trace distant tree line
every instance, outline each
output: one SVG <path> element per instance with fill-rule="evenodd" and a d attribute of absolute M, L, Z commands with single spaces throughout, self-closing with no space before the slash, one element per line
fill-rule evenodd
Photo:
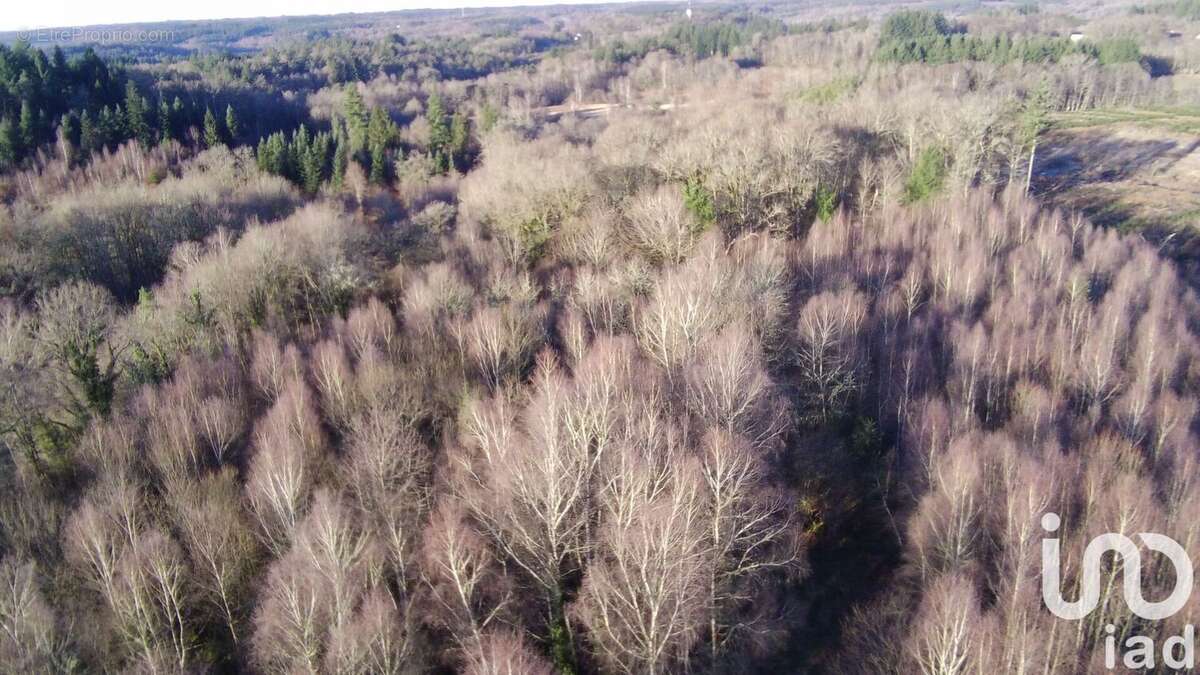
<path fill-rule="evenodd" d="M 633 41 L 617 39 L 595 50 L 594 58 L 615 63 L 622 63 L 641 58 L 651 51 L 665 50 L 673 54 L 690 56 L 699 59 L 721 56 L 727 57 L 738 47 L 750 44 L 756 35 L 768 39 L 789 33 L 789 26 L 776 19 L 754 16 L 707 22 L 681 22 L 674 25 L 661 35 Z"/>
<path fill-rule="evenodd" d="M 1140 5 L 1132 7 L 1132 12 L 1136 14 L 1152 14 L 1169 15 L 1195 21 L 1200 19 L 1200 0 L 1174 0 L 1166 2 L 1160 2 L 1144 6 Z"/>
<path fill-rule="evenodd" d="M 194 56 L 189 60 L 208 78 L 225 79 L 255 84 L 268 82 L 276 85 L 291 80 L 307 80 L 310 86 L 368 81 L 380 75 L 425 77 L 432 71 L 439 79 L 452 80 L 473 79 L 531 64 L 535 55 L 567 40 L 523 38 L 505 41 L 487 49 L 479 49 L 478 45 L 464 39 L 450 38 L 429 41 L 413 40 L 394 34 L 385 40 L 363 41 L 339 37 L 305 41 L 247 56 L 208 53 Z"/>
<path fill-rule="evenodd" d="M 1078 55 L 1098 61 L 1102 65 L 1137 62 L 1143 58 L 1137 42 L 1130 38 L 1113 38 L 1096 41 L 1088 40 L 1074 41 L 1063 37 L 1041 36 L 1014 38 L 1006 34 L 987 36 L 967 35 L 963 26 L 952 23 L 939 13 L 925 10 L 904 10 L 891 15 L 883 25 L 876 57 L 882 62 L 940 64 L 976 61 L 1003 64 L 1014 63 L 1056 63 L 1071 55 Z"/>
<path fill-rule="evenodd" d="M 183 92 L 172 94 L 158 85 L 150 96 L 120 67 L 99 57 L 92 49 L 69 60 L 57 46 L 49 55 L 20 41 L 12 47 L 0 46 L 0 171 L 18 168 L 44 146 L 57 144 L 57 154 L 75 162 L 134 139 L 147 149 L 168 141 L 201 143 L 206 147 L 238 144 L 245 132 L 238 109 L 231 103 L 217 107 L 210 92 Z M 189 129 L 197 127 L 199 134 L 189 138 Z"/>

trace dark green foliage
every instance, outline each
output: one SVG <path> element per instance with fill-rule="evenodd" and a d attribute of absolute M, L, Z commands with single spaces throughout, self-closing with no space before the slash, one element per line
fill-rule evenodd
<path fill-rule="evenodd" d="M 387 182 L 388 166 L 386 148 L 380 145 L 372 145 L 370 152 L 370 181 L 378 185 L 382 185 Z"/>
<path fill-rule="evenodd" d="M 1037 139 L 1049 126 L 1049 113 L 1054 109 L 1048 81 L 1043 80 L 1037 89 L 1032 92 L 1026 100 L 1020 119 L 1020 130 L 1022 139 L 1026 145 L 1032 145 Z"/>
<path fill-rule="evenodd" d="M 173 126 L 171 111 L 170 107 L 165 100 L 160 99 L 157 112 L 158 120 L 159 140 L 161 144 L 173 139 Z"/>
<path fill-rule="evenodd" d="M 226 133 L 231 143 L 236 144 L 237 140 L 240 135 L 241 129 L 240 123 L 232 105 L 227 105 L 225 116 Z"/>
<path fill-rule="evenodd" d="M 945 16 L 938 12 L 923 10 L 903 10 L 890 15 L 886 20 L 881 28 L 880 43 L 915 41 L 928 38 L 949 36 L 953 33 L 962 32 L 959 28 L 952 26 Z"/>
<path fill-rule="evenodd" d="M 288 178 L 310 194 L 315 194 L 326 180 L 335 177 L 340 181 L 335 162 L 343 162 L 340 171 L 344 173 L 346 159 L 344 153 L 340 159 L 335 156 L 333 135 L 325 131 L 311 136 L 306 127 L 302 125 L 292 135 L 290 142 L 282 131 L 260 140 L 256 150 L 257 165 L 263 171 Z"/>
<path fill-rule="evenodd" d="M 940 191 L 943 186 L 947 172 L 945 152 L 939 147 L 929 147 L 924 150 L 919 157 L 905 185 L 904 201 L 910 204 L 919 202 L 924 200 Z"/>
<path fill-rule="evenodd" d="M 450 166 L 449 157 L 451 138 L 451 132 L 446 117 L 446 112 L 440 95 L 435 92 L 429 98 L 426 111 L 426 117 L 430 127 L 429 140 L 429 152 L 439 173 L 445 172 Z"/>
<path fill-rule="evenodd" d="M 1015 39 L 1006 34 L 987 36 L 966 35 L 961 27 L 953 25 L 938 12 L 905 10 L 892 15 L 885 21 L 875 58 L 885 62 L 942 64 L 969 61 L 984 61 L 999 64 L 1014 63 L 1056 63 L 1069 55 L 1079 55 L 1096 60 L 1105 65 L 1140 61 L 1141 54 L 1136 42 L 1127 38 L 1106 39 L 1097 42 L 1085 41 L 1073 42 L 1069 38 L 1041 36 Z"/>
<path fill-rule="evenodd" d="M 1136 41 L 1131 38 L 1124 37 L 1102 40 L 1097 44 L 1095 57 L 1103 65 L 1122 63 L 1139 62 L 1142 56 Z"/>
<path fill-rule="evenodd" d="M 33 107 L 28 100 L 24 100 L 21 104 L 18 128 L 18 134 L 21 150 L 27 153 L 32 151 L 36 146 L 39 135 L 38 122 L 33 111 Z"/>
<path fill-rule="evenodd" d="M 310 194 L 316 193 L 325 178 L 329 175 L 327 168 L 329 163 L 332 145 L 332 137 L 326 133 L 321 133 L 315 137 L 304 147 L 297 148 L 297 157 L 300 167 L 300 175 L 302 187 Z"/>
<path fill-rule="evenodd" d="M 682 22 L 674 25 L 661 36 L 629 42 L 619 38 L 597 49 L 594 58 L 615 63 L 624 63 L 644 56 L 651 51 L 663 50 L 700 59 L 716 56 L 729 56 L 735 48 L 750 44 L 758 36 L 770 38 L 789 33 L 789 26 L 780 21 L 753 15 L 747 15 L 724 20 L 707 22 Z"/>
<path fill-rule="evenodd" d="M 426 40 L 410 39 L 395 35 L 382 39 L 375 37 L 360 39 L 314 33 L 251 57 L 236 56 L 212 52 L 195 54 L 189 57 L 190 63 L 206 76 L 216 80 L 233 80 L 252 85 L 261 79 L 274 82 L 297 78 L 308 78 L 320 72 L 322 85 L 350 84 L 369 81 L 381 75 L 423 79 L 432 74 L 443 80 L 467 80 L 534 64 L 538 55 L 568 41 L 566 35 L 529 37 L 514 35 L 502 44 L 496 44 L 485 50 L 480 50 L 476 41 L 460 37 L 442 37 Z"/>
<path fill-rule="evenodd" d="M 110 355 L 105 366 L 101 367 L 100 352 L 102 342 L 99 337 L 90 337 L 86 341 L 64 345 L 64 351 L 61 356 L 70 375 L 78 384 L 88 411 L 101 417 L 107 417 L 110 412 L 115 390 L 115 384 L 119 374 L 116 368 L 118 361 Z M 82 418 L 81 425 L 86 420 Z"/>
<path fill-rule="evenodd" d="M 80 148 L 85 154 L 89 154 L 100 147 L 101 141 L 98 130 L 92 121 L 90 113 L 85 109 L 80 118 L 80 137 L 79 144 Z"/>
<path fill-rule="evenodd" d="M 6 169 L 15 165 L 21 153 L 20 143 L 16 128 L 11 119 L 5 117 L 0 119 L 0 169 Z"/>
<path fill-rule="evenodd" d="M 398 128 L 385 110 L 378 106 L 372 109 L 367 130 L 367 140 L 370 157 L 370 180 L 378 185 L 386 183 L 390 166 L 389 155 L 389 149 L 394 145 L 398 135 Z"/>
<path fill-rule="evenodd" d="M 213 114 L 211 108 L 206 108 L 203 124 L 204 143 L 206 147 L 211 148 L 223 144 L 222 133 L 216 118 Z"/>
<path fill-rule="evenodd" d="M 121 120 L 122 116 L 119 106 L 114 109 L 104 106 L 100 111 L 97 120 L 96 145 L 94 149 L 97 151 L 110 146 L 120 141 L 123 135 L 123 124 Z"/>
<path fill-rule="evenodd" d="M 133 82 L 129 81 L 126 85 L 125 106 L 125 135 L 138 141 L 145 147 L 153 146 L 153 137 L 150 124 L 147 119 L 148 109 L 145 99 L 141 96 Z"/>
<path fill-rule="evenodd" d="M 556 672 L 562 675 L 574 675 L 578 673 L 572 637 L 564 616 L 564 601 L 561 591 L 556 590 L 553 594 L 549 629 L 550 647 Z"/>
<path fill-rule="evenodd" d="M 816 218 L 823 222 L 828 221 L 836 213 L 839 203 L 839 196 L 837 191 L 831 187 L 824 185 L 819 185 L 814 196 L 814 202 L 816 210 Z"/>
<path fill-rule="evenodd" d="M 1154 14 L 1174 16 L 1195 21 L 1200 19 L 1200 0 L 1168 0 L 1164 2 L 1159 2 L 1144 6 L 1136 6 L 1131 10 L 1136 14 Z"/>
<path fill-rule="evenodd" d="M 345 117 L 349 143 L 349 154 L 353 156 L 366 149 L 366 141 L 368 121 L 368 115 L 362 99 L 355 86 L 351 85 L 347 87 L 345 100 L 343 106 L 343 113 Z"/>
<path fill-rule="evenodd" d="M 876 421 L 870 417 L 862 416 L 856 419 L 850 435 L 850 447 L 855 456 L 861 459 L 870 459 L 878 457 L 883 451 L 883 438 Z"/>
<path fill-rule="evenodd" d="M 332 186 L 336 189 L 341 189 L 344 183 L 344 179 L 349 160 L 346 141 L 339 137 L 336 142 L 332 161 L 331 172 L 331 180 Z"/>
<path fill-rule="evenodd" d="M 787 25 L 779 21 L 756 16 L 737 18 L 733 20 L 710 23 L 686 22 L 677 24 L 669 30 L 663 39 L 664 46 L 675 53 L 687 53 L 699 59 L 719 55 L 728 57 L 734 48 L 748 44 L 757 34 L 769 39 L 787 33 Z"/>
<path fill-rule="evenodd" d="M 715 204 L 711 193 L 705 185 L 703 177 L 698 175 L 693 175 L 686 180 L 683 186 L 683 193 L 685 205 L 704 228 L 711 226 L 716 220 Z"/>
<path fill-rule="evenodd" d="M 47 58 L 44 52 L 19 41 L 11 47 L 0 45 L 0 124 L 7 119 L 15 131 L 3 141 L 4 147 L 0 149 L 0 161 L 6 168 L 18 165 L 40 146 L 54 141 L 58 122 L 71 112 L 81 120 L 85 111 L 96 111 L 106 106 L 115 106 L 128 96 L 128 88 L 122 84 L 123 75 L 106 64 L 90 48 L 68 63 L 61 50 L 55 50 L 51 58 Z M 114 126 L 116 136 L 125 138 L 126 120 L 120 119 Z"/>

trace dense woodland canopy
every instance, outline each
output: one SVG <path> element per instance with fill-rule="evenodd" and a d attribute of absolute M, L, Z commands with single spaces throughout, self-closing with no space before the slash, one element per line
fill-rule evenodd
<path fill-rule="evenodd" d="M 1170 621 L 1149 624 L 1126 611 L 1111 563 L 1101 610 L 1074 626 L 1053 618 L 1040 599 L 1041 514 L 1062 514 L 1063 550 L 1078 551 L 1098 532 L 1164 532 L 1200 555 L 1197 413 L 1200 402 L 1200 305 L 1189 237 L 1106 230 L 1030 191 L 1030 168 L 1054 115 L 1122 106 L 1197 106 L 1200 96 L 1188 76 L 1198 55 L 1161 37 L 1159 8 L 1101 12 L 1082 47 L 1061 36 L 1073 19 L 1048 7 L 946 16 L 923 11 L 784 16 L 777 7 L 699 8 L 689 24 L 677 9 L 569 10 L 438 37 L 314 35 L 290 45 L 109 63 L 91 51 L 71 57 L 18 44 L 0 53 L 0 672 L 525 673 L 1081 673 L 1099 667 L 1108 623 L 1121 635 L 1171 636 L 1196 619 L 1195 601 Z M 1175 581 L 1162 560 L 1145 558 L 1148 593 L 1160 598 Z M 221 29 L 243 41 L 262 34 L 234 21 Z M 1069 560 L 1064 588 L 1078 585 L 1078 559 Z M 571 114 L 604 103 L 607 115 Z"/>

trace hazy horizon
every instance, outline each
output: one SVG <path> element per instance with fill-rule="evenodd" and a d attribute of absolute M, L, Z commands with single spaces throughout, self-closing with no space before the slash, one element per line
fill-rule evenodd
<path fill-rule="evenodd" d="M 603 4 L 611 2 L 634 3 L 647 0 L 458 0 L 452 3 L 433 0 L 354 0 L 350 3 L 331 0 L 216 0 L 184 9 L 146 0 L 127 0 L 110 4 L 73 1 L 47 5 L 35 4 L 12 6 L 0 20 L 0 31 L 5 32 L 55 28 L 136 24 L 170 21 L 197 21 L 370 13 L 428 9 L 493 8 L 537 6 Z"/>

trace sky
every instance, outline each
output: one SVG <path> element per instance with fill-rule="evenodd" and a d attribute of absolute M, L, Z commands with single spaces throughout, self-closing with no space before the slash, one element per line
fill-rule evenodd
<path fill-rule="evenodd" d="M 424 8 L 455 9 L 462 7 L 491 7 L 521 5 L 578 4 L 608 0 L 181 0 L 6 0 L 6 6 L 0 13 L 0 30 L 23 30 L 45 27 L 66 27 L 176 20 L 235 18 L 289 15 L 317 15 L 353 12 L 374 12 Z"/>

